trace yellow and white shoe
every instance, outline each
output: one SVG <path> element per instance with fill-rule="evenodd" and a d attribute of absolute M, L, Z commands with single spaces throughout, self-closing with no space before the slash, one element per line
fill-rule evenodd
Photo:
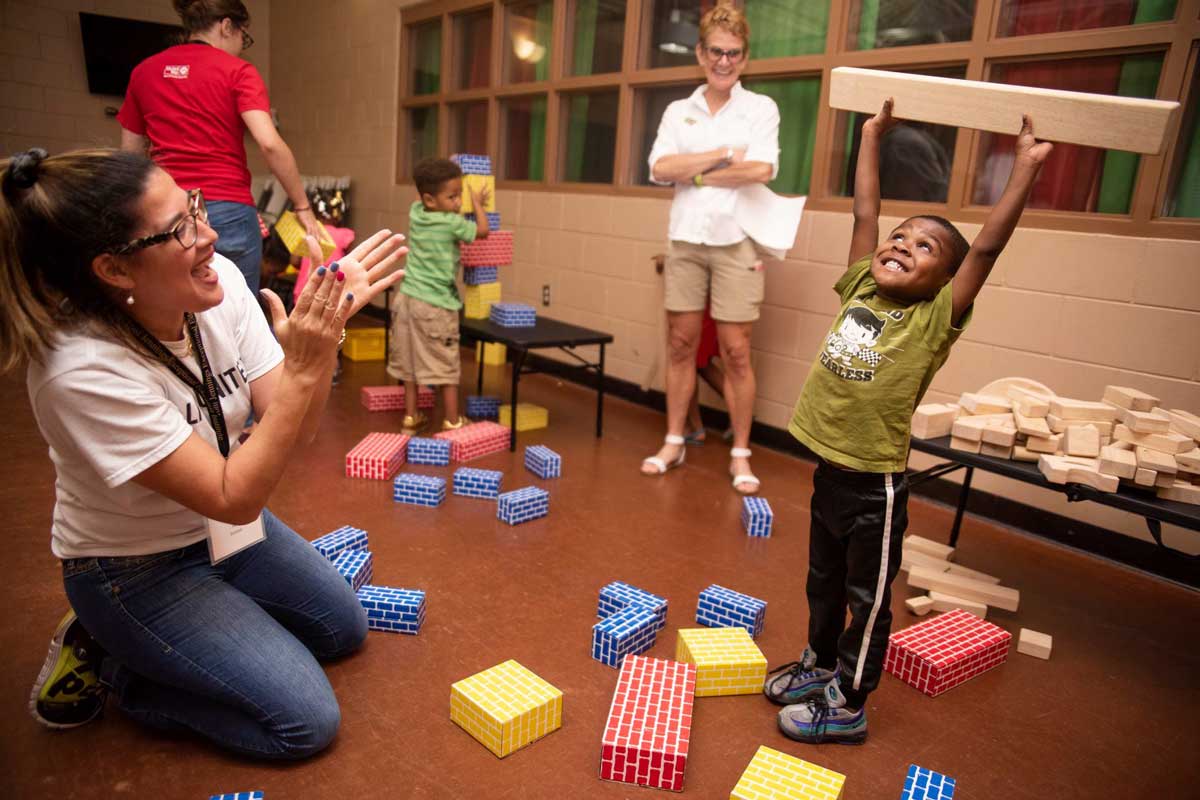
<path fill-rule="evenodd" d="M 52 729 L 67 729 L 81 726 L 95 719 L 103 710 L 108 690 L 100 681 L 99 670 L 104 651 L 83 628 L 73 611 L 68 611 L 61 621 L 52 638 L 46 660 L 32 690 L 29 703 L 31 713 L 38 722 Z"/>

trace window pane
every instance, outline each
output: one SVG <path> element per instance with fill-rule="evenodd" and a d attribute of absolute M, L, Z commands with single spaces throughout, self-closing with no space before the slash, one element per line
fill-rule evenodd
<path fill-rule="evenodd" d="M 505 81 L 514 83 L 547 80 L 549 76 L 553 6 L 552 0 L 536 0 L 532 2 L 519 2 L 505 7 L 506 34 L 505 39 Z"/>
<path fill-rule="evenodd" d="M 745 0 L 744 9 L 751 33 L 750 55 L 754 58 L 765 58 L 820 53 L 824 53 L 830 3 L 810 0 Z"/>
<path fill-rule="evenodd" d="M 611 183 L 613 178 L 618 102 L 618 91 L 605 91 L 564 96 L 564 124 L 566 149 L 563 155 L 563 180 L 569 182 Z"/>
<path fill-rule="evenodd" d="M 479 88 L 489 86 L 491 31 L 491 9 L 455 17 L 457 89 Z"/>
<path fill-rule="evenodd" d="M 846 45 L 849 49 L 858 50 L 963 41 L 971 39 L 975 0 L 858 0 L 852 6 Z"/>
<path fill-rule="evenodd" d="M 1068 144 L 1056 143 L 1033 188 L 1027 206 L 1034 208 L 1128 214 L 1139 160 L 1138 154 Z M 1009 84 L 1147 98 L 1154 98 L 1164 57 L 1157 53 L 993 65 L 990 76 L 991 81 Z M 997 201 L 1007 180 L 1013 158 L 1014 137 L 982 132 L 972 202 L 991 206 Z M 1035 134 L 1037 130 L 1037 119 L 1033 119 Z"/>
<path fill-rule="evenodd" d="M 438 106 L 427 106 L 409 110 L 410 167 L 424 158 L 438 155 Z"/>
<path fill-rule="evenodd" d="M 907 122 L 891 130 L 880 143 L 880 192 L 882 198 L 943 203 L 947 200 L 950 175 L 954 153 L 957 127 L 917 122 Z M 852 196 L 863 123 L 871 116 L 860 113 L 838 112 L 837 130 L 845 135 L 837 138 L 842 142 L 840 163 L 842 168 L 833 174 L 833 192 L 845 196 Z M 912 71 L 917 74 L 961 79 L 965 77 L 965 66 Z"/>
<path fill-rule="evenodd" d="M 999 36 L 1017 36 L 1089 29 L 1173 20 L 1176 0 L 1088 0 L 1084 3 L 1077 0 L 1002 0 L 998 24 Z"/>
<path fill-rule="evenodd" d="M 652 67 L 683 66 L 696 66 L 695 45 L 698 40 L 699 21 L 702 13 L 700 0 L 652 0 L 652 18 L 648 64 L 642 65 Z"/>
<path fill-rule="evenodd" d="M 641 117 L 641 129 L 635 136 L 634 144 L 641 149 L 636 150 L 637 156 L 637 163 L 633 165 L 636 184 L 650 185 L 648 159 L 657 135 L 658 128 L 667 107 L 671 102 L 689 97 L 696 89 L 695 83 L 686 85 L 665 87 L 639 91 L 635 100 L 642 110 Z"/>
<path fill-rule="evenodd" d="M 769 185 L 775 192 L 801 195 L 808 194 L 812 170 L 812 159 L 819 106 L 821 82 L 819 77 L 782 80 L 753 80 L 745 82 L 745 89 L 772 97 L 779 108 L 781 117 L 779 135 L 780 159 L 778 175 Z"/>
<path fill-rule="evenodd" d="M 573 11 L 568 20 L 568 39 L 571 43 L 571 52 L 566 72 L 571 75 L 590 75 L 620 71 L 622 63 L 626 0 L 576 0 Z"/>
<path fill-rule="evenodd" d="M 544 180 L 545 134 L 547 105 L 546 96 L 511 98 L 501 102 L 502 136 L 501 148 L 502 158 L 501 177 L 513 180 L 526 180 L 539 181 Z"/>
<path fill-rule="evenodd" d="M 1189 99 L 1181 127 L 1172 175 L 1170 192 L 1166 198 L 1165 216 L 1200 218 L 1200 127 L 1198 123 L 1200 100 L 1200 66 L 1192 75 Z"/>
<path fill-rule="evenodd" d="M 451 142 L 450 151 L 454 153 L 487 153 L 487 117 L 488 105 L 487 101 L 451 105 Z"/>
<path fill-rule="evenodd" d="M 441 24 L 439 20 L 410 28 L 412 48 L 411 85 L 413 94 L 426 94 L 437 93 L 440 89 L 441 53 Z"/>

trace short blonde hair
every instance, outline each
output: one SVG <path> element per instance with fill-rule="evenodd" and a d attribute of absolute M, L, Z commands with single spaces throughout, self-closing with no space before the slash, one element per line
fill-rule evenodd
<path fill-rule="evenodd" d="M 716 30 L 722 30 L 739 38 L 742 42 L 744 49 L 749 50 L 750 27 L 743 12 L 732 4 L 724 1 L 720 1 L 702 16 L 699 27 L 699 41 L 703 46 L 707 41 L 707 37 Z"/>

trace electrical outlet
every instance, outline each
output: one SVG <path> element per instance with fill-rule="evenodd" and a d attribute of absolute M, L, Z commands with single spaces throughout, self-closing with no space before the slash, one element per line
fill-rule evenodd
<path fill-rule="evenodd" d="M 547 307 L 550 306 L 550 284 L 544 284 L 542 288 L 542 305 Z"/>

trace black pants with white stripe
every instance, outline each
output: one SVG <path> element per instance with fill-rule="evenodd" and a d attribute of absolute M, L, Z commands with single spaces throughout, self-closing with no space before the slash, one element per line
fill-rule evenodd
<path fill-rule="evenodd" d="M 818 656 L 818 666 L 831 670 L 837 662 L 841 667 L 840 686 L 851 708 L 859 708 L 879 683 L 892 621 L 890 587 L 900 568 L 903 534 L 907 526 L 908 485 L 904 473 L 868 473 L 843 470 L 821 460 L 814 475 L 807 588 L 809 607 L 809 643 Z M 846 619 L 847 607 L 851 615 L 848 625 Z"/>

